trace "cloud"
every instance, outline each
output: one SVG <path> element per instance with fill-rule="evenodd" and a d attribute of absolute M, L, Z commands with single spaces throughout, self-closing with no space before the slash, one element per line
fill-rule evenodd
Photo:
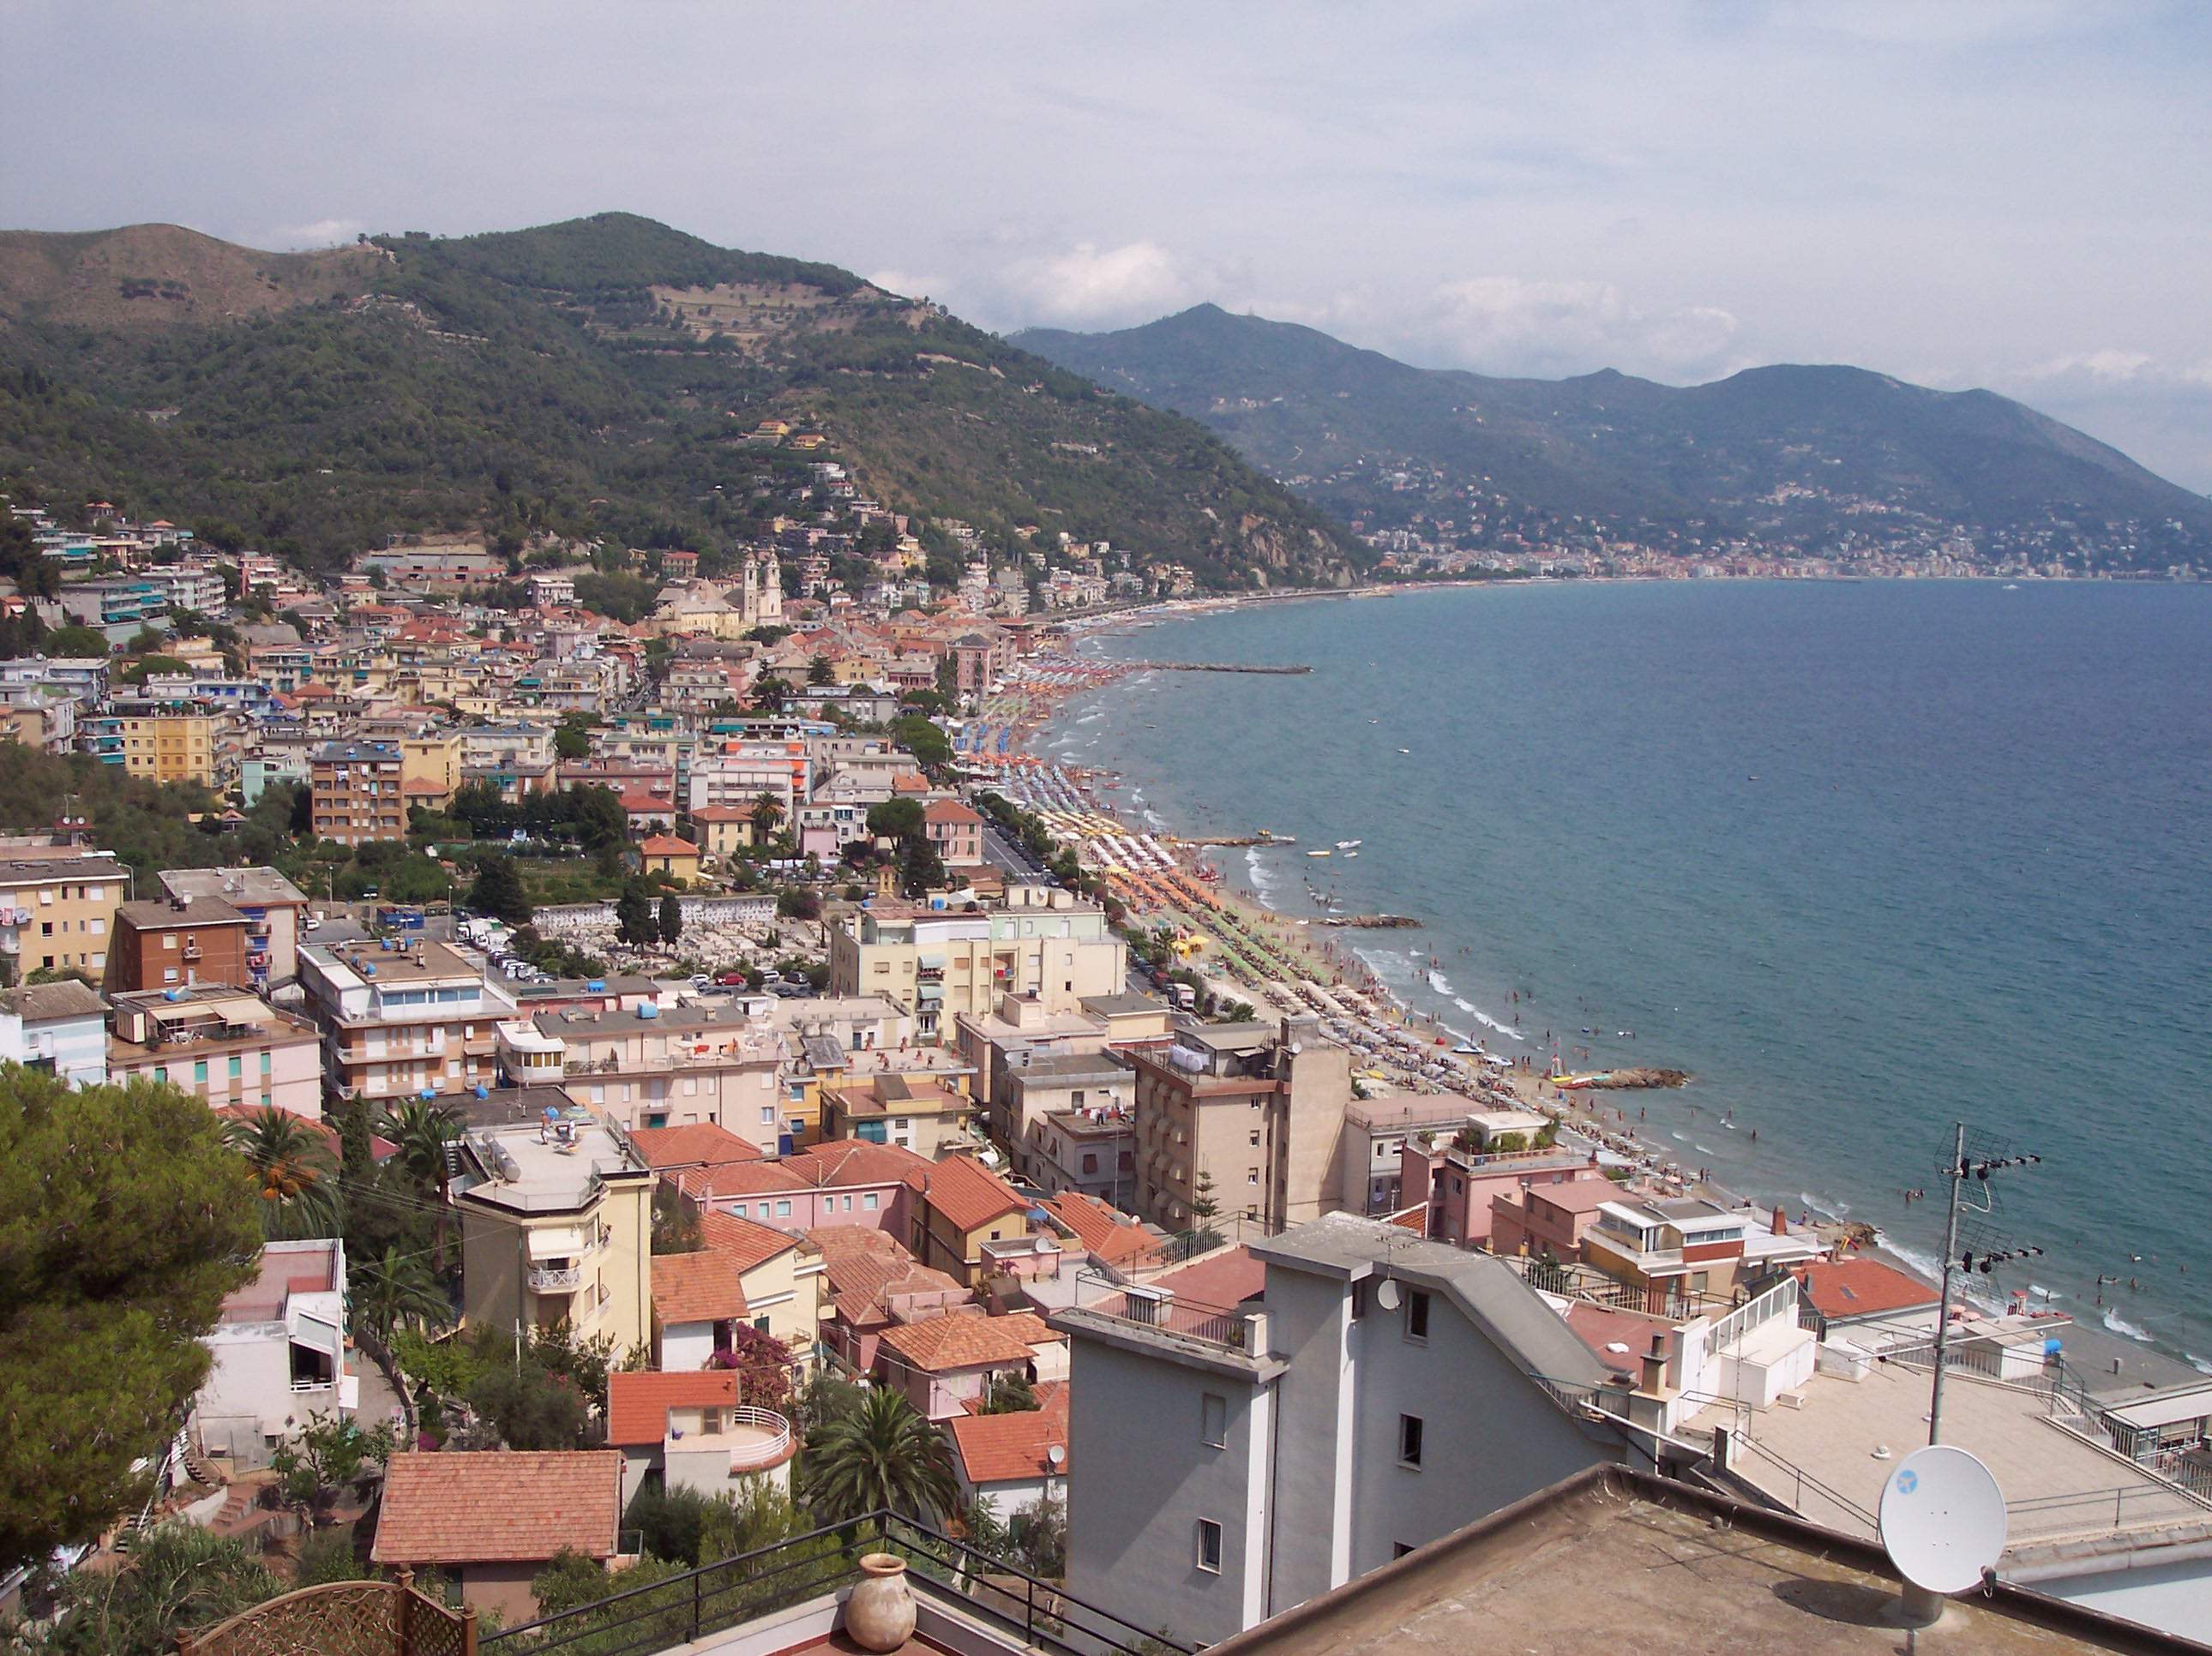
<path fill-rule="evenodd" d="M 368 223 L 352 219 L 325 219 L 306 225 L 281 228 L 268 233 L 265 238 L 256 238 L 256 243 L 277 251 L 300 251 L 324 248 L 351 242 L 369 229 Z"/>
<path fill-rule="evenodd" d="M 1020 260 L 1008 268 L 1003 279 L 1012 295 L 1036 321 L 1094 325 L 1148 320 L 1192 303 L 1202 285 L 1169 250 L 1154 241 L 1144 239 L 1109 248 L 1084 241 L 1060 253 Z"/>
<path fill-rule="evenodd" d="M 2194 366 L 2166 363 L 2144 352 L 2106 349 L 2094 351 L 2062 355 L 2028 368 L 2014 377 L 2027 382 L 2069 381 L 2107 388 L 2124 385 L 2212 386 L 2212 361 Z"/>

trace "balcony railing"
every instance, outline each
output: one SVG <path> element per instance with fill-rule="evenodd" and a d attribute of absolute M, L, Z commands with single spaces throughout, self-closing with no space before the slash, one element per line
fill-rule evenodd
<path fill-rule="evenodd" d="M 1085 1298 L 1085 1287 L 1105 1287 L 1107 1279 L 1086 1271 L 1079 1277 L 1075 1308 L 1133 1326 L 1139 1326 L 1237 1351 L 1248 1350 L 1251 1327 L 1245 1312 L 1136 1289 L 1112 1288 L 1093 1298 Z"/>
<path fill-rule="evenodd" d="M 998 1557 L 902 1517 L 881 1510 L 847 1525 L 823 1529 L 480 1639 L 477 1650 L 489 1656 L 646 1656 L 830 1595 L 860 1578 L 859 1560 L 868 1553 L 888 1552 L 906 1560 L 912 1592 L 936 1610 L 986 1624 L 1049 1656 L 1193 1656 L 1189 1649 L 1166 1636 L 1122 1621 Z"/>
<path fill-rule="evenodd" d="M 580 1286 L 582 1270 L 578 1266 L 560 1267 L 532 1266 L 527 1273 L 528 1287 L 536 1293 L 573 1293 Z"/>

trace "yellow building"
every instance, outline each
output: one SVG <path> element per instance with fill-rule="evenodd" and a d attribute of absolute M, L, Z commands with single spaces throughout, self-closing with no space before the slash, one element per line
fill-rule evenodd
<path fill-rule="evenodd" d="M 470 1325 L 536 1331 L 566 1321 L 581 1340 L 611 1335 L 617 1360 L 652 1343 L 650 1213 L 654 1174 L 623 1132 L 607 1119 L 571 1107 L 553 1122 L 495 1126 L 463 1138 L 464 1176 L 455 1184 L 455 1204 L 461 1217 L 464 1320 Z"/>
<path fill-rule="evenodd" d="M 461 783 L 463 741 L 458 733 L 441 736 L 403 739 L 399 743 L 401 753 L 401 792 L 404 804 L 410 808 L 419 806 L 433 811 L 442 810 Z"/>
<path fill-rule="evenodd" d="M 127 871 L 110 852 L 81 852 L 68 847 L 28 848 L 32 855 L 0 854 L 0 952 L 13 966 L 13 980 L 21 984 L 34 970 L 76 968 L 96 976 L 105 971 L 116 911 L 125 899 Z"/>
<path fill-rule="evenodd" d="M 143 717 L 125 717 L 118 721 L 126 773 L 161 783 L 191 782 L 211 787 L 216 786 L 216 719 L 205 714 L 161 713 Z"/>

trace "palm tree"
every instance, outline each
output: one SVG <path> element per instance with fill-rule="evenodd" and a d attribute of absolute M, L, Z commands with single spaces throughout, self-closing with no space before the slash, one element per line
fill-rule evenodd
<path fill-rule="evenodd" d="M 785 816 L 782 804 L 771 794 L 763 791 L 754 801 L 750 810 L 750 819 L 758 841 L 765 844 L 773 834 Z"/>
<path fill-rule="evenodd" d="M 434 1198 L 438 1206 L 435 1269 L 441 1276 L 445 1270 L 447 1234 L 447 1195 L 450 1176 L 447 1146 L 461 1134 L 461 1119 L 454 1110 L 420 1098 L 409 1098 L 386 1110 L 378 1117 L 375 1131 L 398 1147 L 399 1161 L 425 1196 Z"/>
<path fill-rule="evenodd" d="M 404 1326 L 423 1330 L 442 1327 L 452 1320 L 452 1307 L 445 1293 L 419 1256 L 404 1253 L 397 1247 L 388 1246 L 381 1256 L 362 1259 L 352 1266 L 349 1297 L 351 1314 L 357 1326 L 387 1344 L 395 1331 Z"/>
<path fill-rule="evenodd" d="M 226 1143 L 246 1160 L 252 1172 L 264 1236 L 271 1238 L 335 1235 L 340 1228 L 336 1160 L 324 1137 L 303 1118 L 270 1106 L 228 1121 L 224 1129 Z"/>
<path fill-rule="evenodd" d="M 958 1508 L 958 1488 L 950 1443 L 902 1394 L 880 1386 L 867 1392 L 856 1406 L 832 1418 L 817 1431 L 810 1445 L 809 1499 L 818 1515 L 831 1522 L 849 1521 L 877 1509 L 888 1509 L 925 1522 Z"/>

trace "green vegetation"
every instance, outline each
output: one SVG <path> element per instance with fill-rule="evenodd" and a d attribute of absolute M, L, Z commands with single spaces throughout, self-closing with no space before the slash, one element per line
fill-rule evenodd
<path fill-rule="evenodd" d="M 127 1568 L 112 1573 L 74 1571 L 64 1580 L 58 1624 L 42 1648 L 52 1656 L 167 1656 L 177 1648 L 177 1635 L 212 1626 L 286 1591 L 288 1586 L 240 1538 L 222 1537 L 179 1519 L 159 1526 L 137 1541 Z"/>
<path fill-rule="evenodd" d="M 802 1481 L 809 1507 L 823 1522 L 843 1522 L 881 1508 L 928 1522 L 957 1509 L 957 1483 L 949 1441 L 896 1391 L 878 1386 L 842 1402 L 810 1430 Z"/>
<path fill-rule="evenodd" d="M 262 1242 L 252 1190 L 207 1106 L 171 1088 L 143 1082 L 73 1091 L 55 1077 L 11 1066 L 0 1071 L 0 1570 L 42 1557 L 58 1545 L 91 1540 L 149 1493 L 148 1473 L 134 1468 L 159 1453 L 210 1366 L 201 1337 L 216 1323 L 223 1297 L 251 1278 Z"/>

